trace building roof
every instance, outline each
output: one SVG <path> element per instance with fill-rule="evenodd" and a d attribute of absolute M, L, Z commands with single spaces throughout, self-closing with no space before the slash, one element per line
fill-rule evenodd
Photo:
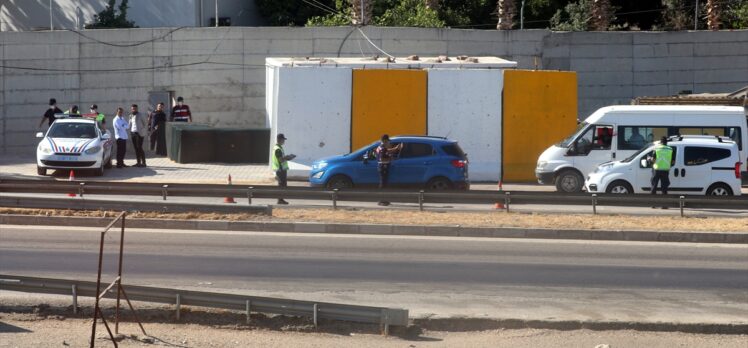
<path fill-rule="evenodd" d="M 413 56 L 392 58 L 382 57 L 355 57 L 333 58 L 293 57 L 280 57 L 266 58 L 266 65 L 277 67 L 341 67 L 363 69 L 369 68 L 384 69 L 505 69 L 517 68 L 517 62 L 507 60 L 497 57 L 486 56 L 482 57 L 469 57 L 465 56 L 455 57 L 442 56 L 438 57 L 420 57 Z"/>

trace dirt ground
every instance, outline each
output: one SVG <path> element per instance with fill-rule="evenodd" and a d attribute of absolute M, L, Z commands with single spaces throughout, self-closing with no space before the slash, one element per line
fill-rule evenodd
<path fill-rule="evenodd" d="M 455 225 L 475 227 L 502 227 L 619 230 L 688 231 L 711 232 L 748 232 L 748 218 L 698 217 L 673 217 L 667 216 L 647 217 L 644 225 L 642 217 L 623 215 L 589 215 L 489 212 L 430 212 L 351 209 L 340 210 L 318 209 L 275 209 L 271 216 L 244 214 L 190 213 L 149 213 L 145 212 L 131 213 L 128 217 L 141 218 L 221 220 L 238 221 L 320 222 L 341 223 L 415 225 Z M 81 216 L 114 217 L 116 212 L 2 208 L 1 208 L 0 214 L 21 214 L 51 216 Z"/>
<path fill-rule="evenodd" d="M 580 330 L 564 331 L 541 329 L 498 329 L 472 332 L 466 327 L 456 327 L 447 331 L 436 331 L 414 327 L 396 330 L 389 336 L 382 336 L 377 326 L 323 321 L 317 329 L 305 318 L 271 317 L 253 313 L 252 324 L 245 324 L 243 315 L 236 312 L 185 308 L 180 322 L 173 321 L 173 310 L 163 307 L 144 308 L 138 305 L 148 335 L 144 335 L 127 315 L 120 326 L 119 346 L 124 347 L 163 346 L 168 347 L 433 347 L 587 347 L 593 348 L 616 347 L 706 347 L 745 348 L 748 344 L 748 335 L 689 334 L 674 332 L 604 331 Z M 88 347 L 91 329 L 91 307 L 85 307 L 76 315 L 72 314 L 71 307 L 40 305 L 15 305 L 4 302 L 0 307 L 0 347 Z M 105 328 L 101 322 L 97 327 L 96 347 L 112 347 Z M 110 319 L 112 311 L 111 305 L 105 312 Z"/>

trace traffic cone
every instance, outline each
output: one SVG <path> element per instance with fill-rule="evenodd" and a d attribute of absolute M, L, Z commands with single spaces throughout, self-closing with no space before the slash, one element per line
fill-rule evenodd
<path fill-rule="evenodd" d="M 74 171 L 72 170 L 71 169 L 69 176 L 69 181 L 71 182 L 75 181 Z M 68 197 L 75 197 L 78 196 L 74 193 L 67 193 Z"/>
<path fill-rule="evenodd" d="M 498 202 L 496 202 L 494 206 L 494 209 L 505 209 L 505 207 L 504 203 Z M 502 182 L 502 180 L 500 180 L 498 184 L 498 189 L 499 191 L 503 191 Z"/>
<path fill-rule="evenodd" d="M 224 198 L 224 203 L 236 203 L 233 197 L 228 196 Z M 228 179 L 227 181 L 228 185 L 232 185 L 232 179 L 230 174 L 228 175 Z"/>

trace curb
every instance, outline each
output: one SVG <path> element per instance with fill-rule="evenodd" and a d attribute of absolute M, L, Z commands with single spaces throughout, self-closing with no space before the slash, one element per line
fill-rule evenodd
<path fill-rule="evenodd" d="M 545 329 L 565 331 L 586 329 L 597 331 L 629 330 L 640 331 L 669 332 L 678 332 L 700 334 L 744 335 L 748 333 L 748 324 L 744 323 L 683 323 L 661 322 L 627 322 L 605 321 L 562 321 L 511 319 L 450 318 L 440 319 L 416 319 L 411 320 L 412 324 L 417 327 L 423 329 L 439 331 L 480 331 L 502 329 Z"/>
<path fill-rule="evenodd" d="M 733 233 L 680 232 L 634 231 L 610 230 L 575 230 L 532 228 L 508 228 L 445 226 L 322 223 L 316 222 L 273 222 L 261 221 L 183 220 L 145 219 L 127 218 L 127 227 L 135 228 L 236 231 L 353 234 L 466 237 L 507 238 L 543 239 L 616 241 L 711 243 L 748 244 L 748 233 L 739 232 Z M 0 224 L 13 225 L 39 225 L 93 227 L 105 227 L 112 218 L 48 216 L 10 214 L 0 214 Z"/>

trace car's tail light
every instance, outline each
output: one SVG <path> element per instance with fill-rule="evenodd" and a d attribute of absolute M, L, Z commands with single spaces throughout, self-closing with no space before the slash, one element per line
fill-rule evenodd
<path fill-rule="evenodd" d="M 742 162 L 736 162 L 735 165 L 735 176 L 737 179 L 741 179 L 741 166 Z"/>
<path fill-rule="evenodd" d="M 468 161 L 462 160 L 452 160 L 451 163 L 453 167 L 458 168 L 465 168 L 466 162 Z"/>

